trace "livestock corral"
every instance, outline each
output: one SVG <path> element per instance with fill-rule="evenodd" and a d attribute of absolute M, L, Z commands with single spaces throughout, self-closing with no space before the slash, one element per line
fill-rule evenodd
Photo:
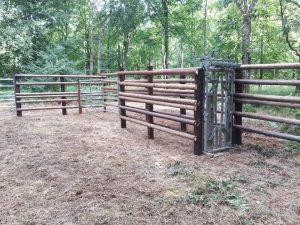
<path fill-rule="evenodd" d="M 205 68 L 171 70 L 124 72 L 102 75 L 91 80 L 87 75 L 73 82 L 68 75 L 16 75 L 14 83 L 15 87 L 16 108 L 6 107 L 0 109 L 0 172 L 0 224 L 187 224 L 298 224 L 300 219 L 299 150 L 290 146 L 291 141 L 298 141 L 299 136 L 280 131 L 273 123 L 283 123 L 298 126 L 298 120 L 284 116 L 272 116 L 262 112 L 256 113 L 244 112 L 243 104 L 262 104 L 284 107 L 299 108 L 298 97 L 265 96 L 242 93 L 244 84 L 298 85 L 297 81 L 240 80 L 242 66 L 237 68 L 214 65 L 209 71 Z M 40 89 L 29 93 L 25 86 L 57 85 L 61 88 L 39 93 Z M 300 65 L 262 65 L 256 68 L 296 68 Z M 157 78 L 161 75 L 170 76 L 166 81 Z M 52 81 L 30 80 L 45 77 Z M 64 86 L 72 84 L 75 88 L 69 90 Z M 130 74 L 135 77 L 126 79 Z M 253 66 L 247 69 L 257 69 Z"/>

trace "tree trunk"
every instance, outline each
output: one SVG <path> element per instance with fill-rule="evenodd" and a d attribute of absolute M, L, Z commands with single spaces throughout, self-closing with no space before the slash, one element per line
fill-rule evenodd
<path fill-rule="evenodd" d="M 162 23 L 163 31 L 163 44 L 164 48 L 163 53 L 163 67 L 164 69 L 168 69 L 169 55 L 169 17 L 169 13 L 167 0 L 161 0 L 163 11 L 163 19 Z"/>
<path fill-rule="evenodd" d="M 204 51 L 205 55 L 207 54 L 208 42 L 208 0 L 205 0 L 204 14 L 205 18 L 203 19 L 205 19 L 204 26 Z"/>
<path fill-rule="evenodd" d="M 89 42 L 90 52 L 89 69 L 89 74 L 91 75 L 93 74 L 93 70 L 94 64 L 93 66 L 94 60 L 94 52 L 93 35 L 93 25 L 92 21 L 93 17 L 92 12 L 92 7 L 90 7 L 89 18 Z"/>
<path fill-rule="evenodd" d="M 101 19 L 99 19 L 99 27 L 98 42 L 98 46 L 97 67 L 97 74 L 101 74 L 102 60 L 102 53 L 103 37 L 103 30 L 102 26 Z"/>
<path fill-rule="evenodd" d="M 243 52 L 243 56 L 242 63 L 245 64 L 251 64 L 250 46 L 251 24 L 251 17 L 248 12 L 243 16 L 243 35 L 242 40 Z M 246 79 L 250 79 L 250 72 L 249 70 L 245 70 L 243 73 L 243 78 Z M 250 91 L 250 87 L 249 85 L 245 85 L 244 88 L 245 88 L 245 92 L 249 92 Z"/>
<path fill-rule="evenodd" d="M 296 86 L 295 95 L 299 95 L 300 93 L 300 86 Z M 297 72 L 297 80 L 300 80 L 300 69 L 298 69 Z M 298 56 L 299 58 L 299 64 L 300 62 L 300 56 Z"/>

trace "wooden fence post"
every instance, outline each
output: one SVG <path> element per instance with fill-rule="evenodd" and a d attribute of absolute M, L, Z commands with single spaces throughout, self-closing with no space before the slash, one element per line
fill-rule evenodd
<path fill-rule="evenodd" d="M 196 89 L 194 92 L 194 98 L 197 102 L 196 109 L 194 112 L 194 121 L 195 119 L 194 132 L 195 137 L 194 144 L 194 153 L 195 155 L 199 155 L 203 154 L 204 150 L 204 113 L 205 83 L 205 78 L 204 69 L 200 68 L 202 69 L 198 69 L 197 73 L 193 76 L 195 76 L 195 81 Z"/>
<path fill-rule="evenodd" d="M 21 101 L 21 98 L 16 96 L 18 95 L 16 94 L 20 94 L 21 93 L 21 89 L 20 84 L 17 83 L 21 80 L 20 79 L 18 76 L 14 75 L 14 83 L 15 99 L 15 103 L 17 115 L 18 117 L 22 117 L 22 111 L 20 111 L 22 106 L 21 103 L 16 103 L 19 101 Z"/>
<path fill-rule="evenodd" d="M 77 84 L 78 90 L 78 104 L 79 114 L 82 114 L 83 113 L 82 109 L 81 100 L 81 85 L 79 79 Z"/>
<path fill-rule="evenodd" d="M 125 75 L 118 75 L 118 90 L 119 94 L 121 92 L 125 92 L 125 87 L 124 85 L 120 85 L 119 82 L 124 82 L 125 80 Z M 126 116 L 126 110 L 122 109 L 119 107 L 119 112 L 120 116 Z M 119 98 L 119 106 L 126 106 L 125 105 L 125 100 Z M 121 128 L 126 128 L 126 120 L 122 119 L 121 120 Z M 119 69 L 120 71 L 124 71 L 124 69 L 122 68 Z"/>
<path fill-rule="evenodd" d="M 65 84 L 61 84 L 60 86 L 61 88 L 61 92 L 65 92 Z M 66 108 L 62 108 L 62 113 L 63 115 L 67 115 L 67 110 Z M 60 82 L 65 82 L 65 79 L 62 75 L 60 78 Z M 62 101 L 62 107 L 66 107 L 66 101 Z M 67 98 L 64 96 L 61 97 L 62 100 Z"/>
<path fill-rule="evenodd" d="M 181 122 L 181 131 L 186 131 L 187 129 L 186 123 Z M 182 109 L 181 107 L 180 111 L 180 115 L 186 115 L 186 109 Z M 184 79 L 187 77 L 184 75 L 180 75 L 180 79 Z M 184 84 L 186 83 L 181 81 L 180 84 Z M 180 98 L 184 98 L 186 97 L 180 96 Z"/>
<path fill-rule="evenodd" d="M 148 132 L 148 139 L 154 139 L 154 129 L 149 127 L 147 128 Z M 153 112 L 153 104 L 147 103 L 145 105 L 147 111 Z M 146 115 L 146 121 L 149 123 L 153 124 L 153 116 L 151 115 Z M 153 83 L 153 76 L 151 75 L 146 75 L 147 81 L 149 83 Z M 147 94 L 149 95 L 153 95 L 153 87 L 148 87 L 147 90 Z M 153 66 L 148 66 L 147 70 L 150 71 L 152 71 L 153 70 Z"/>
<path fill-rule="evenodd" d="M 232 139 L 233 145 L 242 145 L 242 131 L 239 129 L 233 127 L 232 132 Z M 243 103 L 238 102 L 234 102 L 234 111 L 237 112 L 242 112 L 243 110 Z M 235 93 L 243 93 L 244 88 L 243 84 L 237 83 L 235 83 Z M 233 124 L 236 125 L 242 126 L 242 117 L 238 115 L 234 115 L 234 120 Z M 243 74 L 242 70 L 238 69 L 236 70 L 235 71 L 235 79 L 243 79 Z"/>

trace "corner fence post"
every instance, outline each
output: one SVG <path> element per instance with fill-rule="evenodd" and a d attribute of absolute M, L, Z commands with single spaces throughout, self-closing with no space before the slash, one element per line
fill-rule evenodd
<path fill-rule="evenodd" d="M 125 85 L 120 85 L 120 82 L 124 82 L 125 80 L 125 75 L 118 75 L 118 90 L 119 94 L 121 92 L 125 92 Z M 120 116 L 126 116 L 126 110 L 122 109 L 119 108 L 119 112 Z M 122 119 L 121 120 L 121 128 L 126 128 L 126 120 Z M 119 98 L 119 106 L 125 106 L 125 100 Z M 124 69 L 122 68 L 120 68 L 120 71 L 124 71 Z"/>
<path fill-rule="evenodd" d="M 65 92 L 65 84 L 62 82 L 65 82 L 65 79 L 62 75 L 60 78 L 61 86 L 60 84 L 61 90 L 61 92 Z M 62 113 L 63 115 L 67 115 L 66 102 L 67 101 L 62 101 L 62 107 L 63 107 L 62 109 Z M 66 97 L 64 96 L 61 97 L 62 100 L 66 99 Z"/>
<path fill-rule="evenodd" d="M 82 109 L 81 100 L 81 85 L 79 80 L 77 81 L 78 93 L 78 104 L 79 114 L 82 114 L 83 113 Z"/>
<path fill-rule="evenodd" d="M 22 100 L 20 99 L 22 98 L 16 96 L 21 93 L 21 89 L 20 84 L 18 84 L 20 80 L 20 78 L 18 76 L 14 75 L 14 85 L 15 99 L 15 103 L 17 115 L 18 117 L 22 117 L 22 113 L 21 108 L 22 107 L 21 103 L 17 103 Z"/>
<path fill-rule="evenodd" d="M 197 70 L 196 74 L 194 75 L 196 90 L 194 90 L 194 98 L 197 102 L 196 105 L 196 109 L 194 112 L 194 121 L 195 119 L 194 132 L 195 137 L 194 144 L 194 153 L 195 155 L 199 155 L 203 154 L 204 150 L 204 113 L 205 93 L 205 76 L 204 69 L 202 68 Z"/>
<path fill-rule="evenodd" d="M 187 129 L 186 123 L 181 122 L 180 124 L 181 126 L 181 131 L 186 131 Z M 180 108 L 180 115 L 186 115 L 186 109 L 184 109 Z M 180 75 L 180 79 L 184 79 L 187 77 L 184 75 Z M 184 84 L 187 82 L 181 81 L 180 80 L 180 84 Z M 180 98 L 186 98 L 184 97 L 180 95 Z"/>
<path fill-rule="evenodd" d="M 148 139 L 154 139 L 154 129 L 149 127 L 147 128 L 148 134 Z M 153 112 L 153 104 L 147 103 L 145 105 L 147 111 Z M 151 124 L 153 124 L 153 116 L 149 115 L 146 114 L 146 121 Z M 153 75 L 146 75 L 147 81 L 149 83 L 153 83 Z M 147 90 L 147 94 L 149 95 L 153 95 L 153 87 L 148 87 Z M 154 70 L 153 69 L 153 66 L 148 66 L 147 70 L 150 71 Z"/>
<path fill-rule="evenodd" d="M 239 129 L 233 127 L 232 132 L 232 139 L 233 145 L 242 145 L 242 131 Z M 234 102 L 234 111 L 237 112 L 242 112 L 243 110 L 243 104 L 238 102 Z M 235 93 L 243 93 L 243 88 L 244 90 L 243 84 L 238 83 L 234 83 L 235 87 Z M 242 117 L 237 115 L 234 115 L 234 120 L 233 124 L 236 125 L 242 126 Z M 243 79 L 243 73 L 241 69 L 236 69 L 235 72 L 235 79 Z"/>

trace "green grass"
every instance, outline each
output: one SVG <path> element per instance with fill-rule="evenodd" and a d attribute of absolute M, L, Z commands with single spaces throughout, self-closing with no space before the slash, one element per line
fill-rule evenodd
<path fill-rule="evenodd" d="M 210 207 L 213 205 L 225 205 L 230 207 L 234 209 L 238 209 L 243 211 L 247 211 L 251 209 L 251 207 L 248 201 L 238 193 L 237 188 L 237 183 L 234 179 L 222 180 L 222 181 L 210 179 L 206 182 L 204 186 L 200 186 L 195 189 L 191 194 L 190 192 L 189 198 L 193 204 L 201 204 L 205 207 Z"/>

